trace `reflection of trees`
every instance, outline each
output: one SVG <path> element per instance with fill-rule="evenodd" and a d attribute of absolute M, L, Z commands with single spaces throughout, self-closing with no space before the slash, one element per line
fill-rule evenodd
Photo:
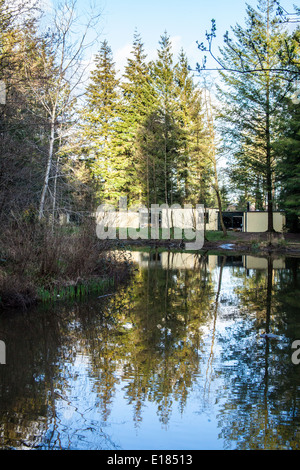
<path fill-rule="evenodd" d="M 74 362 L 77 354 L 85 340 L 84 336 L 79 331 L 83 329 L 77 318 L 78 310 L 75 305 L 65 307 L 58 305 L 23 313 L 15 312 L 0 316 L 0 326 L 1 336 L 7 345 L 7 365 L 0 368 L 0 448 L 28 448 L 39 447 L 43 442 L 43 448 L 56 449 L 62 447 L 63 434 L 65 430 L 57 413 L 57 401 L 67 401 L 66 394 L 69 385 L 68 366 Z M 107 435 L 99 435 L 99 441 L 108 439 Z"/>
<path fill-rule="evenodd" d="M 246 272 L 242 275 L 238 273 L 239 277 L 243 279 L 243 285 L 236 289 L 245 316 L 234 325 L 223 339 L 222 360 L 222 371 L 226 386 L 225 390 L 226 400 L 219 414 L 221 435 L 229 448 L 232 442 L 239 449 L 279 449 L 299 448 L 299 423 L 300 419 L 299 410 L 300 401 L 297 392 L 300 382 L 299 375 L 291 362 L 289 345 L 294 336 L 288 338 L 289 331 L 286 326 L 284 319 L 288 312 L 282 310 L 284 293 L 291 291 L 288 287 L 286 272 L 275 273 L 273 267 L 273 259 L 269 257 L 266 271 L 260 271 Z M 286 337 L 286 342 L 278 342 L 267 339 L 263 340 L 253 336 L 253 331 L 258 332 L 262 329 Z M 229 366 L 234 360 L 234 367 Z M 285 282 L 281 284 L 283 275 Z M 295 270 L 293 278 L 295 281 Z"/>
<path fill-rule="evenodd" d="M 300 275 L 299 277 L 300 258 L 288 258 L 286 261 L 286 269 L 282 270 L 279 270 L 277 275 L 280 288 L 275 290 L 274 297 L 278 305 L 278 310 L 280 310 L 282 315 L 282 320 L 286 327 L 288 335 L 294 339 L 300 338 L 300 325 L 298 320 L 299 316 L 299 309 L 300 287 L 299 283 Z"/>
<path fill-rule="evenodd" d="M 71 375 L 78 352 L 89 359 L 87 365 L 93 384 L 93 389 L 98 398 L 95 403 L 104 423 L 108 421 L 118 385 L 122 383 L 124 396 L 133 409 L 136 426 L 142 420 L 143 408 L 147 401 L 155 404 L 160 421 L 166 425 L 175 402 L 182 412 L 195 378 L 199 371 L 199 351 L 201 347 L 201 333 L 198 328 L 211 318 L 214 286 L 205 261 L 201 256 L 193 269 L 184 271 L 170 268 L 172 259 L 170 254 L 170 265 L 163 271 L 158 263 L 137 272 L 135 279 L 129 286 L 121 289 L 114 298 L 97 299 L 65 307 L 49 308 L 49 312 L 33 312 L 20 317 L 19 324 L 14 317 L 14 329 L 6 322 L 5 329 L 11 336 L 3 339 L 9 344 L 19 344 L 19 349 L 12 353 L 8 351 L 8 357 L 13 357 L 15 378 L 8 376 L 1 382 L 2 414 L 2 442 L 20 447 L 22 441 L 32 445 L 39 445 L 42 439 L 46 448 L 59 448 L 65 446 L 69 431 L 65 428 L 57 409 L 57 403 L 69 405 L 70 391 L 77 379 Z M 7 423 L 13 413 L 17 429 L 22 430 L 17 437 L 15 428 Z M 83 396 L 79 399 L 84 401 L 84 390 L 80 390 Z M 5 410 L 9 410 L 5 420 Z M 110 449 L 115 445 L 109 442 Z M 103 432 L 102 438 L 108 440 Z"/>
<path fill-rule="evenodd" d="M 9 318 L 1 317 L 0 327 L 2 335 L 4 335 L 7 348 L 7 365 L 0 370 L 1 377 L 0 386 L 0 412 L 1 416 L 0 441 L 2 448 L 34 445 L 38 445 L 40 435 L 47 430 L 46 410 L 53 411 L 53 417 L 55 421 L 55 412 L 53 407 L 55 399 L 55 378 L 57 370 L 55 364 L 59 354 L 59 349 L 62 343 L 62 338 L 65 334 L 65 330 L 61 328 L 56 318 L 43 314 L 39 315 L 35 312 L 27 313 L 9 313 Z M 65 346 L 67 345 L 66 337 L 64 337 Z"/>
<path fill-rule="evenodd" d="M 214 356 L 214 351 L 216 335 L 217 323 L 217 319 L 219 304 L 219 299 L 221 291 L 222 281 L 223 270 L 226 262 L 227 257 L 223 255 L 219 275 L 218 284 L 216 294 L 213 311 L 212 337 L 209 356 L 207 365 L 205 385 L 204 388 L 204 394 L 206 394 L 208 387 L 208 394 L 209 392 L 209 388 L 211 380 L 212 368 Z"/>
<path fill-rule="evenodd" d="M 199 326 L 210 318 L 213 298 L 213 285 L 205 263 L 194 270 L 182 271 L 170 268 L 171 262 L 164 271 L 158 263 L 139 271 L 131 285 L 120 293 L 110 305 L 109 310 L 114 313 L 115 326 L 108 332 L 115 360 L 110 362 L 116 371 L 110 370 L 110 375 L 119 377 L 126 384 L 124 390 L 128 403 L 134 406 L 134 418 L 137 423 L 142 420 L 142 409 L 146 400 L 157 404 L 157 412 L 162 423 L 168 422 L 173 402 L 177 402 L 180 410 L 183 410 L 194 378 L 199 372 L 199 353 L 201 338 Z M 100 374 L 97 389 L 99 396 L 103 397 L 106 385 Z M 99 364 L 96 359 L 98 352 L 93 352 L 95 374 L 98 373 Z M 108 384 L 109 394 L 113 388 Z M 103 349 L 99 355 L 103 354 Z"/>
<path fill-rule="evenodd" d="M 102 430 L 109 421 L 117 392 L 121 394 L 132 409 L 136 427 L 142 421 L 144 406 L 152 402 L 163 427 L 168 424 L 175 406 L 183 412 L 196 383 L 196 392 L 203 391 L 199 405 L 204 407 L 212 388 L 217 404 L 220 435 L 228 447 L 245 448 L 274 448 L 297 447 L 299 440 L 299 396 L 300 378 L 297 369 L 291 364 L 290 353 L 285 344 L 261 340 L 256 333 L 264 328 L 292 340 L 300 336 L 300 325 L 297 305 L 292 294 L 299 289 L 298 265 L 291 261 L 287 270 L 274 271 L 270 259 L 267 271 L 251 270 L 228 266 L 229 258 L 222 257 L 215 281 L 208 269 L 207 256 L 195 257 L 194 269 L 179 270 L 172 267 L 172 252 L 164 270 L 157 261 L 139 270 L 130 285 L 119 290 L 114 297 L 96 299 L 66 307 L 60 306 L 41 312 L 33 312 L 0 319 L 1 338 L 7 343 L 7 356 L 12 364 L 0 369 L 0 408 L 1 418 L 0 437 L 2 447 L 40 444 L 41 439 L 47 448 L 65 447 L 66 440 L 62 433 L 68 433 L 56 404 L 70 399 L 70 390 L 76 382 L 73 366 L 78 353 L 87 358 L 84 372 L 89 378 L 97 409 L 94 416 L 99 423 L 96 436 L 101 445 L 111 448 L 115 445 Z M 224 320 L 224 283 L 228 282 L 228 271 L 233 279 L 235 297 L 229 299 L 237 313 L 222 331 L 219 327 Z M 202 331 L 209 326 L 211 335 L 204 338 Z M 84 403 L 85 391 L 82 385 L 80 400 Z M 83 413 L 82 426 L 89 426 Z M 214 380 L 218 387 L 210 387 Z"/>
<path fill-rule="evenodd" d="M 246 316 L 251 315 L 255 320 L 256 328 L 263 331 L 276 333 L 281 325 L 276 323 L 281 319 L 271 315 L 274 307 L 276 311 L 277 303 L 276 298 L 273 297 L 278 287 L 278 274 L 273 268 L 273 260 L 271 256 L 267 260 L 267 269 L 248 270 L 242 269 L 232 271 L 233 277 L 237 277 L 243 282 L 233 289 L 238 296 L 241 308 Z"/>

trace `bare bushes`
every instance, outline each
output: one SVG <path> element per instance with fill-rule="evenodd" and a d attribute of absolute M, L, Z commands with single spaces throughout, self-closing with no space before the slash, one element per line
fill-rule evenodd
<path fill-rule="evenodd" d="M 9 308 L 22 308 L 24 309 L 32 305 L 36 302 L 37 298 L 36 291 L 35 287 L 31 284 L 28 279 L 24 284 L 24 279 L 20 278 L 15 275 L 3 276 L 3 273 L 0 273 L 0 307 Z"/>
<path fill-rule="evenodd" d="M 95 224 L 89 220 L 80 227 L 58 227 L 53 231 L 49 225 L 35 222 L 16 222 L 2 230 L 0 244 L 0 306 L 26 306 L 37 300 L 37 292 L 40 287 L 50 289 L 72 284 L 76 285 L 92 279 L 109 277 L 121 282 L 128 273 L 129 263 L 124 255 L 110 250 L 110 242 L 106 240 L 100 240 L 96 237 Z"/>

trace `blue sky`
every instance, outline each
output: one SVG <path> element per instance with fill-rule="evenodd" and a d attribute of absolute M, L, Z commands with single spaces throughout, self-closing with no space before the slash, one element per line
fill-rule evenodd
<path fill-rule="evenodd" d="M 215 41 L 216 51 L 218 44 L 222 44 L 223 34 L 237 23 L 243 24 L 245 16 L 246 2 L 242 0 L 148 0 L 105 0 L 99 4 L 103 6 L 102 28 L 102 37 L 106 39 L 111 47 L 118 67 L 122 69 L 132 48 L 133 35 L 135 28 L 141 34 L 149 60 L 155 57 L 160 37 L 166 29 L 172 40 L 174 56 L 176 56 L 182 47 L 187 54 L 192 68 L 202 57 L 197 48 L 196 41 L 204 42 L 206 30 L 210 28 L 212 18 L 216 19 L 217 29 L 217 37 Z M 289 11 L 293 11 L 294 0 L 281 0 L 281 5 Z M 248 4 L 257 7 L 257 0 L 248 0 Z M 85 0 L 79 0 L 83 5 Z"/>
<path fill-rule="evenodd" d="M 90 2 L 95 5 L 96 9 L 102 11 L 97 29 L 101 32 L 100 41 L 107 40 L 112 50 L 117 69 L 122 72 L 132 49 L 133 37 L 135 29 L 141 34 L 148 60 L 155 59 L 161 35 L 166 31 L 172 40 L 174 59 L 178 57 L 181 47 L 186 52 L 191 67 L 195 68 L 197 62 L 202 62 L 203 54 L 198 50 L 196 41 L 205 42 L 205 32 L 210 30 L 212 18 L 216 20 L 217 36 L 214 42 L 214 51 L 218 56 L 218 46 L 222 46 L 224 33 L 237 23 L 243 25 L 246 14 L 246 3 L 256 8 L 257 0 L 193 0 L 77 0 L 77 10 L 84 16 L 85 12 L 90 9 Z M 290 12 L 294 11 L 293 5 L 296 0 L 281 0 L 281 6 Z M 41 0 L 45 6 L 45 10 L 51 10 L 51 6 L 60 2 L 60 0 Z M 91 49 L 90 57 L 86 57 L 88 63 L 100 47 Z"/>

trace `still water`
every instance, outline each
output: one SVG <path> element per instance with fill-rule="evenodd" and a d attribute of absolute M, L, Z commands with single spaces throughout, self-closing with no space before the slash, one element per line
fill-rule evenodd
<path fill-rule="evenodd" d="M 292 362 L 292 343 L 300 337 L 300 300 L 299 258 L 269 260 L 251 257 L 202 256 L 185 253 L 136 253 L 132 254 L 137 267 L 132 280 L 110 296 L 90 299 L 79 303 L 51 305 L 28 312 L 5 313 L 0 315 L 0 339 L 6 343 L 6 365 L 0 365 L 0 449 L 93 449 L 125 450 L 262 449 L 298 449 L 300 445 L 300 366 Z M 280 336 L 276 340 L 264 339 L 260 335 L 264 330 Z"/>

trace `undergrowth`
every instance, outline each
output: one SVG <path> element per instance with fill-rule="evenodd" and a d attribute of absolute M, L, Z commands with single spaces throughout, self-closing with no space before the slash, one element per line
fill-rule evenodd
<path fill-rule="evenodd" d="M 95 226 L 90 220 L 75 231 L 67 230 L 57 226 L 54 231 L 45 223 L 26 223 L 22 222 L 11 224 L 2 230 L 0 244 L 0 307 L 4 308 L 13 307 L 26 307 L 36 302 L 64 298 L 73 298 L 102 290 L 107 282 L 119 282 L 128 275 L 130 264 L 123 251 L 114 252 L 110 248 L 110 242 L 106 240 L 99 240 L 96 235 Z"/>

